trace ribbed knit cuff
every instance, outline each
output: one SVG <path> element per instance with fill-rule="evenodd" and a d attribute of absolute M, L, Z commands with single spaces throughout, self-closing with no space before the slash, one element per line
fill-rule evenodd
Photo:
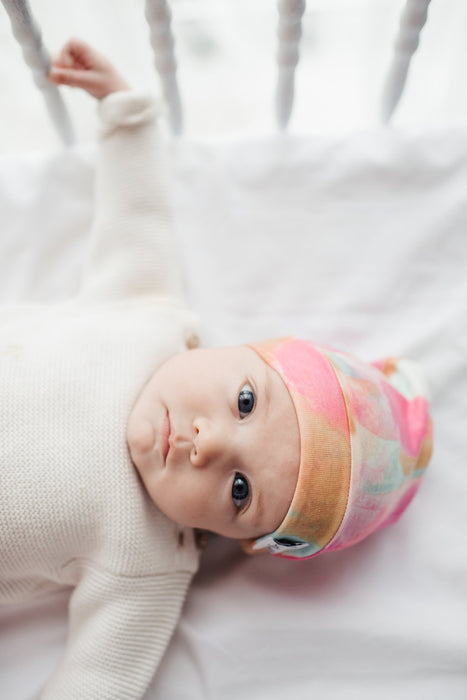
<path fill-rule="evenodd" d="M 149 122 L 156 118 L 162 111 L 162 107 L 163 103 L 161 99 L 149 93 L 137 90 L 126 90 L 116 92 L 109 95 L 98 104 L 98 110 L 101 121 L 100 135 L 105 136 L 109 134 L 117 128 L 123 126 L 132 126 Z"/>

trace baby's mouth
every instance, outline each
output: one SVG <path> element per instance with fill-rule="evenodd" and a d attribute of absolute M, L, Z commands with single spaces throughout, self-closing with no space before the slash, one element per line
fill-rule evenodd
<path fill-rule="evenodd" d="M 170 448 L 170 444 L 169 440 L 171 431 L 171 426 L 168 412 L 167 412 L 162 424 L 160 434 L 160 442 L 159 446 L 163 459 L 165 466 L 168 452 Z"/>

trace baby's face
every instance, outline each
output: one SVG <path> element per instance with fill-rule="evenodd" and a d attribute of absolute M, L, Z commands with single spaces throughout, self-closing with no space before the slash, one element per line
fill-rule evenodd
<path fill-rule="evenodd" d="M 153 502 L 170 518 L 181 525 L 209 530 L 233 538 L 257 537 L 273 531 L 283 520 L 291 502 L 298 476 L 300 449 L 298 423 L 291 398 L 280 376 L 251 349 L 245 346 L 194 350 L 174 356 L 159 368 L 141 392 L 130 416 L 127 436 L 131 457 Z"/>

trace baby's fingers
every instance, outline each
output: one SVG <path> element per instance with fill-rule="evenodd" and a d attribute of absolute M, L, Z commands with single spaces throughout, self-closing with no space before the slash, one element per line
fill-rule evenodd
<path fill-rule="evenodd" d="M 54 84 L 80 88 L 84 90 L 97 99 L 101 99 L 113 92 L 129 89 L 129 86 L 108 60 L 83 41 L 78 39 L 70 39 L 64 46 L 58 56 L 53 60 L 49 73 L 49 79 Z"/>
<path fill-rule="evenodd" d="M 101 75 L 91 70 L 81 70 L 56 66 L 52 66 L 48 76 L 51 82 L 58 85 L 66 85 L 72 87 L 77 87 L 85 90 L 94 96 L 99 96 L 102 86 L 102 82 Z"/>
<path fill-rule="evenodd" d="M 94 68 L 99 54 L 88 44 L 81 39 L 73 38 L 68 40 L 62 48 L 60 52 L 53 62 L 54 65 L 60 66 L 65 68 L 70 67 L 89 70 Z"/>

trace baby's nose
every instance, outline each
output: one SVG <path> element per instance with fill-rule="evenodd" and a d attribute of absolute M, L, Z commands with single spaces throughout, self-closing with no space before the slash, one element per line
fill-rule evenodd
<path fill-rule="evenodd" d="M 218 458 L 225 448 L 224 440 L 220 428 L 205 418 L 198 418 L 193 423 L 193 447 L 190 454 L 190 459 L 193 465 L 197 467 L 202 467 L 207 465 L 214 459 Z"/>

